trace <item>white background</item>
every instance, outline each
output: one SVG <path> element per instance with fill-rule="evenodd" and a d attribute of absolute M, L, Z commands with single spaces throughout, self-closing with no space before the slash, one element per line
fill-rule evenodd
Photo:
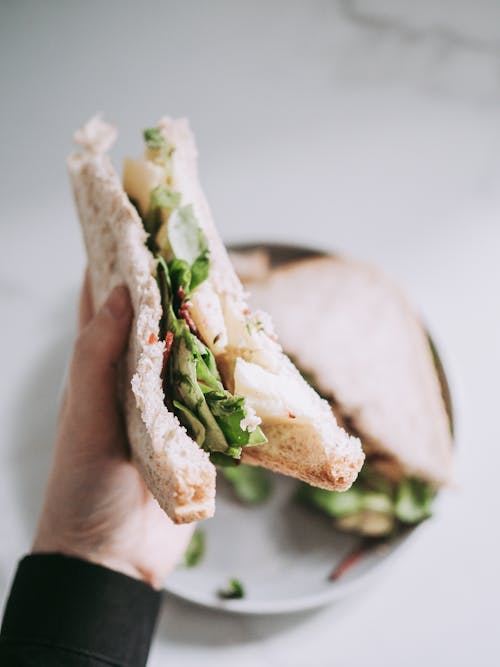
<path fill-rule="evenodd" d="M 0 597 L 4 598 L 18 557 L 28 550 L 50 457 L 59 386 L 72 335 L 75 297 L 85 260 L 64 166 L 73 130 L 97 110 L 116 123 L 122 132 L 115 159 L 140 150 L 140 131 L 164 113 L 189 116 L 199 143 L 202 179 L 220 229 L 226 240 L 272 239 L 303 242 L 363 257 L 380 265 L 406 288 L 439 343 L 454 385 L 459 433 L 456 488 L 445 496 L 439 514 L 373 586 L 350 601 L 314 613 L 278 618 L 228 617 L 167 599 L 150 659 L 151 666 L 349 666 L 498 665 L 500 604 L 498 511 L 500 326 L 499 278 L 500 222 L 500 4 L 494 0 L 348 1 L 159 2 L 73 1 L 0 3 L 0 296 L 1 300 L 0 447 Z"/>

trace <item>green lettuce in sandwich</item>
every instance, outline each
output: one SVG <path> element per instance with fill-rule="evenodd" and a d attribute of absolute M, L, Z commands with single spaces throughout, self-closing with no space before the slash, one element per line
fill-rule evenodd
<path fill-rule="evenodd" d="M 267 441 L 252 410 L 241 396 L 235 396 L 223 386 L 213 353 L 201 339 L 192 312 L 192 293 L 209 279 L 210 257 L 208 241 L 197 220 L 192 204 L 183 204 L 181 194 L 174 189 L 172 158 L 174 151 L 158 128 L 144 130 L 146 149 L 146 160 L 129 160 L 125 162 L 124 185 L 142 217 L 145 229 L 148 234 L 148 245 L 156 260 L 156 277 L 161 296 L 163 314 L 160 323 L 160 339 L 165 340 L 163 377 L 166 402 L 195 441 L 209 453 L 212 461 L 222 465 L 229 465 L 240 459 L 243 446 L 259 445 Z M 160 176 L 161 182 L 150 190 L 147 208 L 140 189 L 147 179 L 148 168 Z M 137 191 L 139 199 L 132 198 Z"/>

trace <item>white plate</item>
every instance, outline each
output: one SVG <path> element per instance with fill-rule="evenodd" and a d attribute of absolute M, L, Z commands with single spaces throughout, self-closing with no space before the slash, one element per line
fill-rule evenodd
<path fill-rule="evenodd" d="M 200 524 L 206 539 L 206 550 L 202 561 L 193 568 L 180 567 L 168 580 L 166 590 L 182 598 L 207 607 L 248 614 L 276 614 L 315 608 L 343 597 L 366 582 L 385 560 L 407 539 L 407 535 L 392 541 L 381 550 L 368 553 L 338 581 L 329 581 L 328 577 L 336 565 L 360 543 L 360 539 L 334 530 L 331 521 L 297 504 L 292 498 L 298 481 L 273 474 L 273 492 L 271 498 L 262 505 L 253 507 L 244 506 L 233 498 L 226 481 L 218 477 L 216 517 Z M 217 595 L 218 589 L 226 587 L 229 577 L 238 577 L 245 589 L 245 597 L 238 600 L 220 600 Z"/>

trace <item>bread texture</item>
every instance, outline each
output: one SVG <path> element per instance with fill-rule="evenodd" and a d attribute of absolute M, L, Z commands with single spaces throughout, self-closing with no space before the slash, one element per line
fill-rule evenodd
<path fill-rule="evenodd" d="M 406 297 L 383 273 L 366 263 L 345 258 L 324 257 L 299 261 L 274 269 L 266 281 L 248 285 L 252 292 L 252 304 L 270 311 L 283 346 L 302 370 L 312 377 L 315 385 L 322 394 L 332 398 L 336 412 L 354 432 L 361 436 L 367 456 L 374 454 L 389 476 L 415 475 L 437 486 L 447 483 L 450 477 L 452 461 L 452 439 L 449 422 L 428 338 L 423 327 Z M 296 317 L 297 312 L 303 312 L 305 317 Z"/>
<path fill-rule="evenodd" d="M 243 459 L 245 463 L 260 466 L 301 480 L 313 486 L 338 491 L 347 490 L 355 480 L 365 457 L 358 452 L 353 453 L 353 439 L 341 428 L 335 435 L 335 448 L 325 443 L 331 443 L 332 439 L 318 428 L 313 429 L 307 424 L 296 424 L 291 427 L 285 424 L 274 424 L 266 427 L 265 432 L 269 442 L 263 446 L 247 448 L 243 450 Z"/>
<path fill-rule="evenodd" d="M 95 117 L 74 138 L 84 149 L 68 157 L 68 166 L 88 257 L 94 307 L 98 308 L 116 284 L 127 284 L 135 313 L 126 358 L 126 381 L 124 389 L 124 402 L 127 430 L 134 461 L 159 504 L 175 523 L 187 523 L 212 516 L 215 508 L 215 469 L 208 456 L 188 435 L 174 414 L 165 407 L 161 378 L 164 343 L 158 341 L 161 310 L 159 289 L 153 276 L 153 259 L 145 245 L 146 236 L 140 218 L 128 199 L 106 153 L 116 137 L 115 130 Z"/>
<path fill-rule="evenodd" d="M 206 453 L 191 439 L 174 414 L 165 406 L 161 377 L 164 343 L 158 340 L 161 311 L 160 294 L 154 276 L 154 258 L 145 245 L 146 237 L 140 217 L 128 198 L 107 154 L 116 136 L 115 130 L 95 117 L 74 136 L 83 149 L 69 156 L 68 165 L 88 256 L 94 303 L 98 308 L 116 284 L 127 284 L 135 312 L 127 354 L 124 399 L 127 428 L 134 461 L 161 507 L 177 523 L 190 522 L 212 516 L 215 508 L 215 469 Z M 278 376 L 289 378 L 299 386 L 302 394 L 313 408 L 314 420 L 297 424 L 292 416 L 283 423 L 261 424 L 269 442 L 264 445 L 243 448 L 243 459 L 250 463 L 263 466 L 332 490 L 346 490 L 355 479 L 364 459 L 359 439 L 348 436 L 338 425 L 327 404 L 307 384 L 274 339 L 267 340 L 267 353 Z M 164 118 L 158 123 L 163 133 L 174 146 L 173 163 L 176 190 L 181 193 L 183 203 L 192 204 L 196 217 L 208 240 L 210 255 L 210 281 L 219 296 L 224 299 L 230 298 L 245 308 L 247 296 L 219 237 L 198 179 L 196 145 L 186 121 Z M 230 367 L 240 353 L 247 359 L 261 350 L 239 350 L 230 348 L 216 363 Z"/>

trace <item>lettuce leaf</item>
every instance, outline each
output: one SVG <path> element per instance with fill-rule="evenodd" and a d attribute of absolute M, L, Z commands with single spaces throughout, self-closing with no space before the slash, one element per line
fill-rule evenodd
<path fill-rule="evenodd" d="M 259 504 L 265 502 L 271 494 L 272 487 L 270 472 L 258 467 L 241 464 L 236 467 L 224 468 L 222 471 L 223 476 L 231 485 L 236 497 L 244 503 L 251 504 Z"/>
<path fill-rule="evenodd" d="M 401 481 L 397 488 L 395 496 L 394 510 L 397 517 L 403 524 L 415 524 L 431 516 L 432 512 L 432 505 L 435 494 L 434 490 L 426 483 L 421 480 L 414 478 L 406 478 Z"/>
<path fill-rule="evenodd" d="M 362 510 L 362 492 L 354 486 L 344 492 L 334 492 L 308 485 L 304 483 L 299 488 L 297 495 L 298 500 L 311 507 L 330 517 L 337 518 L 356 513 Z"/>
<path fill-rule="evenodd" d="M 150 207 L 155 208 L 173 210 L 179 207 L 181 202 L 181 193 L 170 190 L 166 185 L 159 185 L 151 191 L 150 198 Z"/>
<path fill-rule="evenodd" d="M 207 404 L 203 393 L 198 385 L 196 373 L 196 360 L 188 341 L 191 335 L 188 329 L 183 335 L 177 335 L 170 354 L 171 366 L 171 389 L 175 400 L 188 408 L 204 426 L 205 436 L 203 443 L 197 443 L 213 451 L 224 452 L 228 446 L 226 439 L 210 410 Z M 188 428 L 192 428 L 192 424 L 186 413 L 177 409 L 176 413 L 181 422 Z"/>
<path fill-rule="evenodd" d="M 209 271 L 208 253 L 206 256 L 199 256 L 191 266 L 188 261 L 183 259 L 175 258 L 169 262 L 169 267 L 172 283 L 175 287 L 174 292 L 175 294 L 181 286 L 187 299 L 194 289 L 207 279 Z"/>
<path fill-rule="evenodd" d="M 358 478 L 351 488 L 344 492 L 329 491 L 302 484 L 297 493 L 297 499 L 304 504 L 334 519 L 340 519 L 365 513 L 375 513 L 384 515 L 391 518 L 387 523 L 387 531 L 391 531 L 396 519 L 399 526 L 416 524 L 431 516 L 432 512 L 432 504 L 435 492 L 429 483 L 410 477 L 403 478 L 398 484 L 390 481 L 369 465 L 365 464 Z"/>
<path fill-rule="evenodd" d="M 210 265 L 209 258 L 208 250 L 202 252 L 196 259 L 193 263 L 191 267 L 191 274 L 190 291 L 192 291 L 201 284 L 208 278 Z"/>
<path fill-rule="evenodd" d="M 178 401 L 174 400 L 173 405 L 179 415 L 180 413 L 182 417 L 182 422 L 186 427 L 189 434 L 200 446 L 204 446 L 206 435 L 206 429 L 200 420 L 184 405 Z"/>
<path fill-rule="evenodd" d="M 165 147 L 166 141 L 159 128 L 148 128 L 143 131 L 143 137 L 147 147 L 153 150 L 159 150 Z"/>
<path fill-rule="evenodd" d="M 227 587 L 224 589 L 219 589 L 217 592 L 218 597 L 221 599 L 242 599 L 245 595 L 245 591 L 243 585 L 240 580 L 234 578 L 229 579 Z"/>
<path fill-rule="evenodd" d="M 148 211 L 143 221 L 146 232 L 149 234 L 148 245 L 153 252 L 157 250 L 157 244 L 156 237 L 163 221 L 161 214 L 162 210 L 172 211 L 180 206 L 181 198 L 180 193 L 172 191 L 165 185 L 159 185 L 150 192 L 150 201 Z"/>
<path fill-rule="evenodd" d="M 210 452 L 209 456 L 212 463 L 217 466 L 221 468 L 233 467 L 237 467 L 240 463 L 238 455 L 230 455 L 230 450 L 225 450 L 227 451 L 223 453 L 217 452 Z"/>
<path fill-rule="evenodd" d="M 187 261 L 175 258 L 168 265 L 172 287 L 173 297 L 173 307 L 176 313 L 185 298 L 189 298 L 191 278 L 191 268 Z M 182 290 L 183 295 L 181 298 L 180 294 Z"/>
<path fill-rule="evenodd" d="M 157 267 L 157 279 L 161 281 L 160 290 L 164 315 L 161 325 L 161 332 L 173 331 L 174 339 L 167 365 L 167 384 L 169 395 L 175 413 L 188 432 L 199 445 L 208 451 L 222 454 L 226 457 L 238 459 L 241 455 L 241 446 L 264 443 L 266 439 L 259 427 L 251 433 L 241 428 L 241 421 L 247 416 L 243 398 L 233 396 L 223 387 L 213 354 L 189 329 L 184 320 L 176 318 L 169 299 L 173 299 L 173 281 L 166 262 L 160 258 Z"/>
<path fill-rule="evenodd" d="M 159 128 L 148 128 L 143 131 L 143 137 L 147 148 L 149 152 L 149 157 L 155 161 L 166 165 L 169 159 L 174 151 L 174 147 L 169 144 Z"/>
<path fill-rule="evenodd" d="M 243 397 L 233 396 L 228 392 L 224 390 L 207 393 L 205 397 L 212 413 L 216 419 L 228 442 L 233 445 L 245 446 L 250 444 L 255 445 L 265 443 L 266 439 L 259 426 L 252 433 L 241 428 L 240 423 L 246 417 L 245 400 Z"/>
<path fill-rule="evenodd" d="M 173 211 L 169 219 L 168 228 L 168 238 L 173 255 L 178 259 L 185 260 L 189 265 L 193 265 L 198 257 L 208 255 L 208 243 L 204 233 L 197 222 L 192 205 L 187 205 Z"/>
<path fill-rule="evenodd" d="M 205 532 L 198 527 L 193 534 L 185 553 L 184 558 L 184 565 L 187 567 L 193 567 L 199 564 L 203 558 L 206 548 L 206 543 Z"/>

